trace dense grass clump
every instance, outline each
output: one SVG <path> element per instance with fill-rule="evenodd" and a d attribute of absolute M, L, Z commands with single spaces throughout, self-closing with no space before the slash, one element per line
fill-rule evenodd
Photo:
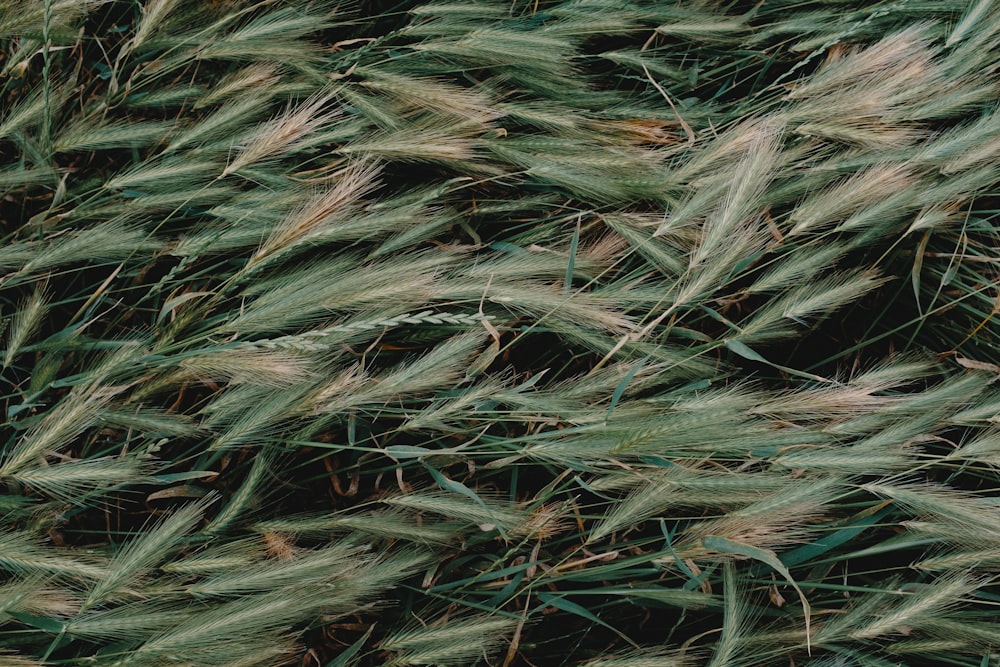
<path fill-rule="evenodd" d="M 691 0 L 410 1 L 0 0 L 0 416 L 0 665 L 192 666 L 395 665 L 632 667 L 774 665 L 996 665 L 1000 502 L 1000 321 L 1000 198 L 1000 6 L 990 0 Z"/>

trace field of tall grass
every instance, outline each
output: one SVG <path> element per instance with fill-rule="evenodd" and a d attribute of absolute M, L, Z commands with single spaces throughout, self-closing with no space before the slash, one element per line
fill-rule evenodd
<path fill-rule="evenodd" d="M 1000 2 L 979 0 L 0 0 L 0 666 L 353 667 L 383 665 L 527 667 L 998 666 L 1000 658 L 1000 84 Z"/>

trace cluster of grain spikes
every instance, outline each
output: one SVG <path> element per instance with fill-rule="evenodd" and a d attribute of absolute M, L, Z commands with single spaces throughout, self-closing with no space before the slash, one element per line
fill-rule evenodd
<path fill-rule="evenodd" d="M 989 0 L 690 2 L 559 0 L 525 3 L 410 1 L 379 14 L 370 2 L 261 2 L 0 0 L 0 377 L 3 423 L 0 432 L 0 664 L 131 666 L 587 665 L 597 666 L 991 664 L 996 661 L 998 416 L 995 289 L 1000 12 Z"/>

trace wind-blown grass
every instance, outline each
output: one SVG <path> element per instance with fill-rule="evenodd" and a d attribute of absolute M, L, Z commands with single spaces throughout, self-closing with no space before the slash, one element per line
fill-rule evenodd
<path fill-rule="evenodd" d="M 998 183 L 1000 10 L 984 0 L 705 2 L 554 0 L 531 3 L 408 1 L 390 8 L 380 3 L 0 0 L 0 346 L 2 362 L 0 665 L 579 665 L 596 666 L 994 664 L 996 649 L 998 452 L 996 187 Z"/>

